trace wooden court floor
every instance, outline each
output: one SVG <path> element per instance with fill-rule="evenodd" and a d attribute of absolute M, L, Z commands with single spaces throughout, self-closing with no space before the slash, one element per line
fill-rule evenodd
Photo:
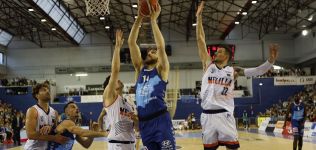
<path fill-rule="evenodd" d="M 252 133 L 241 131 L 239 133 L 239 138 L 241 146 L 240 150 L 291 150 L 292 148 L 292 140 L 290 139 L 286 139 L 278 137 L 274 137 L 255 133 Z M 176 138 L 177 146 L 181 147 L 181 150 L 203 150 L 201 138 L 195 137 L 178 137 Z M 101 141 L 96 139 L 89 149 L 96 150 L 107 150 L 107 144 L 105 141 Z M 316 150 L 316 146 L 315 142 L 316 140 L 314 138 L 314 144 L 310 142 L 304 142 L 303 149 L 304 150 Z M 84 148 L 77 143 L 76 143 L 73 148 L 75 150 L 85 150 L 85 148 Z M 197 133 L 201 131 L 184 131 L 180 132 L 176 132 L 181 134 L 192 133 Z M 21 150 L 23 149 L 22 145 L 21 147 L 11 148 L 11 150 Z M 226 148 L 225 147 L 221 147 L 217 150 L 226 150 Z"/>

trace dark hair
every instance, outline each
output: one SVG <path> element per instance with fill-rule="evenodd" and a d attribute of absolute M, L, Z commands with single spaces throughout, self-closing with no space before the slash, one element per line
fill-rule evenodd
<path fill-rule="evenodd" d="M 75 104 L 75 102 L 73 101 L 69 101 L 64 107 L 64 113 L 66 109 L 70 104 Z"/>
<path fill-rule="evenodd" d="M 107 86 L 109 82 L 111 75 L 109 75 L 106 79 L 103 84 L 103 88 L 104 90 Z"/>
<path fill-rule="evenodd" d="M 232 53 L 231 48 L 227 45 L 221 44 L 217 46 L 220 48 L 224 48 L 225 50 L 226 55 L 230 56 L 229 57 L 228 61 L 230 61 L 232 58 Z"/>
<path fill-rule="evenodd" d="M 45 87 L 48 88 L 50 87 L 48 85 L 44 83 L 39 83 L 41 84 L 37 84 L 33 87 L 32 92 L 33 99 L 34 97 L 37 101 L 38 100 L 36 96 L 39 92 L 40 89 Z"/>

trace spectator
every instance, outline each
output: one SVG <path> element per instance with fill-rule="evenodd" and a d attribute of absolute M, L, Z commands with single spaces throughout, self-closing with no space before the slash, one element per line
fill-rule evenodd
<path fill-rule="evenodd" d="M 192 114 L 189 114 L 187 118 L 187 121 L 189 129 L 191 129 L 192 125 Z"/>
<path fill-rule="evenodd" d="M 23 119 L 20 113 L 21 112 L 16 112 L 16 116 L 13 117 L 12 122 L 12 126 L 14 137 L 13 136 L 14 144 L 14 145 L 18 144 L 19 146 L 21 145 L 20 140 L 20 131 L 23 127 L 24 126 L 23 123 Z"/>
<path fill-rule="evenodd" d="M 283 101 L 283 103 L 275 104 L 274 103 L 270 109 L 266 109 L 266 112 L 264 113 L 259 113 L 259 116 L 269 116 L 274 121 L 284 120 L 284 114 L 286 110 L 286 109 L 290 103 L 294 102 L 294 98 L 299 98 L 301 102 L 304 102 L 306 106 L 307 118 L 307 120 L 312 122 L 315 121 L 316 121 L 316 83 L 312 85 L 306 85 L 303 91 L 300 92 L 287 99 L 287 101 Z"/>
<path fill-rule="evenodd" d="M 244 110 L 243 115 L 242 119 L 243 117 L 243 124 L 245 129 L 248 129 L 248 112 L 247 114 L 246 110 Z"/>
<path fill-rule="evenodd" d="M 191 116 L 192 121 L 192 125 L 191 129 L 194 130 L 195 128 L 196 119 L 194 113 L 192 113 Z"/>
<path fill-rule="evenodd" d="M 11 143 L 12 141 L 12 136 L 13 134 L 12 129 L 10 125 L 10 122 L 8 122 L 7 124 L 6 122 L 5 129 L 6 137 L 5 142 L 7 143 Z"/>
<path fill-rule="evenodd" d="M 4 143 L 4 142 L 6 139 L 7 133 L 6 135 L 4 123 L 2 122 L 0 122 L 0 143 Z"/>
<path fill-rule="evenodd" d="M 305 76 L 307 75 L 305 71 L 298 68 L 292 68 L 286 69 L 288 68 L 279 69 L 275 69 L 271 68 L 270 70 L 263 75 L 259 77 L 274 77 L 279 76 L 277 77 L 288 76 Z"/>

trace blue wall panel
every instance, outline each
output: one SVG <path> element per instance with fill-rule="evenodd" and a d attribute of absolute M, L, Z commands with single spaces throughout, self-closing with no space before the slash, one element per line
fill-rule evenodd
<path fill-rule="evenodd" d="M 273 78 L 257 78 L 253 80 L 253 97 L 235 98 L 235 117 L 241 117 L 243 110 L 247 110 L 249 115 L 251 115 L 251 109 L 253 112 L 253 116 L 257 116 L 258 112 L 263 112 L 274 104 L 279 102 L 279 98 L 285 100 L 289 97 L 303 90 L 305 86 L 274 86 Z M 12 104 L 15 109 L 22 110 L 24 113 L 27 109 L 27 108 L 35 104 L 36 104 L 36 100 L 33 99 L 31 95 L 31 88 L 29 88 L 29 95 L 20 95 L 14 96 L 5 94 L 5 88 L 0 88 L 0 98 L 6 102 Z M 199 100 L 198 104 L 196 99 L 182 99 L 177 102 L 177 108 L 176 113 L 174 119 L 186 119 L 190 113 L 194 112 L 198 120 L 202 111 Z M 79 108 L 83 115 L 83 120 L 88 121 L 90 117 L 92 120 L 96 121 L 100 112 L 102 108 L 102 103 L 78 103 Z M 60 113 L 63 111 L 64 104 L 52 104 L 51 106 L 54 108 Z M 261 86 L 258 84 L 260 83 L 264 84 Z M 89 113 L 92 112 L 92 115 Z"/>

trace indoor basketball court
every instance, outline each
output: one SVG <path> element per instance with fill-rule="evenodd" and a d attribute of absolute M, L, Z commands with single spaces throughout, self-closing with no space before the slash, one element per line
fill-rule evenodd
<path fill-rule="evenodd" d="M 302 147 L 303 150 L 316 150 L 316 0 L 22 0 L 0 0 L 0 149 L 25 150 L 38 149 L 98 149 L 114 150 L 118 149 L 153 150 L 172 150 L 176 149 L 187 150 L 239 149 L 244 150 L 284 150 Z"/>
<path fill-rule="evenodd" d="M 240 131 L 239 133 L 241 146 L 243 150 L 262 150 L 269 149 L 273 150 L 286 149 L 291 149 L 292 144 L 288 144 L 293 140 L 279 137 L 276 137 L 259 134 Z M 203 150 L 202 144 L 200 136 L 200 131 L 187 131 L 183 132 L 179 132 L 176 137 L 177 137 L 177 149 L 186 150 Z M 98 139 L 95 139 L 95 141 L 91 146 L 89 149 L 105 149 L 107 150 L 107 146 L 106 139 L 102 138 Z M 315 138 L 312 142 L 311 139 L 307 139 L 304 143 L 304 149 L 308 150 L 312 150 L 316 148 L 315 143 L 316 143 Z M 76 143 L 73 148 L 74 149 L 82 150 L 84 149 L 80 144 Z M 22 147 L 18 147 L 14 148 L 10 148 L 13 150 L 19 150 L 24 148 Z M 219 148 L 220 150 L 224 150 L 225 148 L 221 147 L 223 148 Z"/>

